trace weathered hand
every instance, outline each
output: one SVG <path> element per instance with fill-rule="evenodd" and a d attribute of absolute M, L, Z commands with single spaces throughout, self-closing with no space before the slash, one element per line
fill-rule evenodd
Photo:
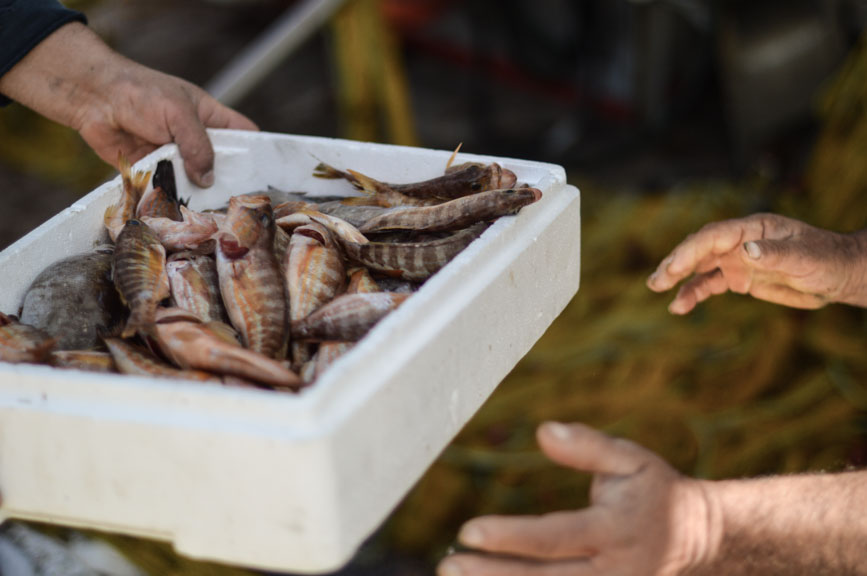
<path fill-rule="evenodd" d="M 438 576 L 542 576 L 580 576 L 675 575 L 702 561 L 709 550 L 708 507 L 702 482 L 681 476 L 656 455 L 629 441 L 614 439 L 581 424 L 546 423 L 539 428 L 537 436 L 543 451 L 555 462 L 595 474 L 591 490 L 591 506 L 583 510 L 559 512 L 536 517 L 482 517 L 470 521 L 460 530 L 459 541 L 488 555 L 460 553 L 449 557 L 439 565 Z"/>
<path fill-rule="evenodd" d="M 115 164 L 119 149 L 132 163 L 162 145 L 173 142 L 177 144 L 188 176 L 196 184 L 205 187 L 213 184 L 214 152 L 205 128 L 227 128 L 255 130 L 256 125 L 244 116 L 224 106 L 195 85 L 178 78 L 127 61 L 114 77 L 108 79 L 103 90 L 104 100 L 95 100 L 76 117 L 73 125 L 85 140 L 104 161 Z"/>
<path fill-rule="evenodd" d="M 727 291 L 750 295 L 763 300 L 798 308 L 819 308 L 832 301 L 867 306 L 867 243 L 861 235 L 844 235 L 816 228 L 799 221 L 772 214 L 757 214 L 745 218 L 712 223 L 689 236 L 666 257 L 648 280 L 647 285 L 653 291 L 662 292 L 689 278 L 680 288 L 668 309 L 675 314 L 686 314 L 702 301 Z"/>
<path fill-rule="evenodd" d="M 257 129 L 255 124 L 244 116 L 224 106 L 193 84 L 138 64 L 112 51 L 87 27 L 79 23 L 70 23 L 58 29 L 39 44 L 0 79 L 0 92 L 55 121 L 75 129 L 103 160 L 115 166 L 119 152 L 134 162 L 161 145 L 173 142 L 178 145 L 188 177 L 199 186 L 210 186 L 213 182 L 214 152 L 205 128 Z"/>

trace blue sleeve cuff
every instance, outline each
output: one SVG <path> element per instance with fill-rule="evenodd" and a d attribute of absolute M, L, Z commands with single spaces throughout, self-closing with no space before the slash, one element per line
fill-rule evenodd
<path fill-rule="evenodd" d="M 13 67 L 44 39 L 65 24 L 76 21 L 86 23 L 86 18 L 82 13 L 68 9 L 55 0 L 0 0 L 0 78 Z M 7 104 L 11 101 L 0 93 L 0 106 Z"/>

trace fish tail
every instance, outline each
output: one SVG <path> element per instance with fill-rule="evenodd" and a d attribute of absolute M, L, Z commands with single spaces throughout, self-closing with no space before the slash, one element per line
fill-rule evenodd
<path fill-rule="evenodd" d="M 133 312 L 130 316 L 123 330 L 120 335 L 123 339 L 131 338 L 137 334 L 141 334 L 143 336 L 149 336 L 154 332 L 153 321 L 142 317 L 142 314 Z"/>
<path fill-rule="evenodd" d="M 456 158 L 456 157 L 462 146 L 462 142 L 458 144 L 458 145 L 454 151 L 451 155 L 447 163 L 445 171 L 447 174 L 452 165 Z"/>
<path fill-rule="evenodd" d="M 345 179 L 357 187 L 359 187 L 355 177 L 351 172 L 352 171 L 346 172 L 342 171 L 324 162 L 320 162 L 314 169 L 313 174 L 314 177 L 326 179 Z"/>
<path fill-rule="evenodd" d="M 154 188 L 160 187 L 169 197 L 175 203 L 181 203 L 178 197 L 173 165 L 170 160 L 160 160 L 153 174 L 153 184 Z"/>
<path fill-rule="evenodd" d="M 124 181 L 130 180 L 131 170 L 131 165 L 127 157 L 118 149 L 117 161 L 118 169 Z"/>

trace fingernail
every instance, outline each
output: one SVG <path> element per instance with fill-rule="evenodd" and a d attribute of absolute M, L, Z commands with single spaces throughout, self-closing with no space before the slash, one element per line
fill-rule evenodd
<path fill-rule="evenodd" d="M 657 270 L 650 275 L 647 280 L 647 284 L 654 284 L 656 281 L 659 275 L 659 271 Z"/>
<path fill-rule="evenodd" d="M 674 255 L 672 254 L 668 256 L 661 262 L 661 263 L 658 269 L 661 270 L 666 270 L 670 265 L 674 259 Z"/>
<path fill-rule="evenodd" d="M 202 177 L 200 181 L 203 187 L 209 187 L 213 185 L 215 178 L 213 170 L 206 172 Z"/>
<path fill-rule="evenodd" d="M 470 547 L 481 547 L 484 543 L 485 537 L 483 531 L 478 527 L 471 524 L 465 526 L 460 530 L 458 538 L 461 543 Z"/>
<path fill-rule="evenodd" d="M 683 315 L 686 311 L 685 306 L 680 300 L 675 300 L 671 302 L 668 308 L 669 312 L 676 315 Z"/>
<path fill-rule="evenodd" d="M 463 576 L 463 571 L 458 563 L 452 560 L 446 559 L 440 563 L 437 572 L 437 576 Z"/>
<path fill-rule="evenodd" d="M 756 242 L 750 241 L 744 244 L 744 249 L 748 254 L 750 258 L 756 260 L 760 258 L 762 254 L 760 246 Z"/>
<path fill-rule="evenodd" d="M 558 440 L 568 440 L 571 436 L 571 431 L 570 427 L 562 423 L 556 422 L 549 422 L 544 425 L 549 433 Z"/>

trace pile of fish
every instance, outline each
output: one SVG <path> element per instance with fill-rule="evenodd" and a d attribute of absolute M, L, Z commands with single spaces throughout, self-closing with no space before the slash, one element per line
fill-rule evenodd
<path fill-rule="evenodd" d="M 0 361 L 50 364 L 54 367 L 206 381 L 295 391 L 314 382 L 330 365 L 496 220 L 542 198 L 540 190 L 517 184 L 516 174 L 496 164 L 467 163 L 453 166 L 454 154 L 441 177 L 416 183 L 388 185 L 353 170 L 343 171 L 323 163 L 315 167 L 314 176 L 345 180 L 362 195 L 323 198 L 274 190 L 237 195 L 220 209 L 195 212 L 177 197 L 173 165 L 167 160 L 159 162 L 153 173 L 133 172 L 127 160 L 119 158 L 123 184 L 120 200 L 105 211 L 104 222 L 111 243 L 52 265 L 36 278 L 26 295 L 18 317 L 0 314 Z"/>

